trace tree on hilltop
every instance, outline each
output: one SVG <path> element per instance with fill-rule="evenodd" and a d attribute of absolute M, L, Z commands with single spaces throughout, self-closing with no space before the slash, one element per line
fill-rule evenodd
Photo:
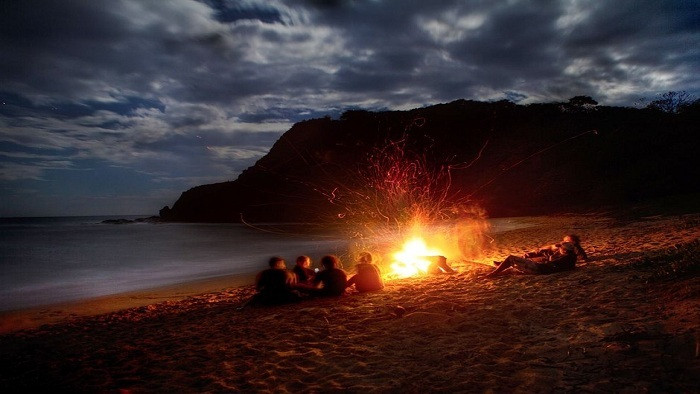
<path fill-rule="evenodd" d="M 594 106 L 598 105 L 598 102 L 591 97 L 590 96 L 586 96 L 580 95 L 581 96 L 577 96 L 570 98 L 568 103 L 571 105 L 576 106 L 582 107 L 583 106 Z"/>
<path fill-rule="evenodd" d="M 681 112 L 686 108 L 696 103 L 695 97 L 685 91 L 675 92 L 677 91 L 669 91 L 669 92 L 662 94 L 660 98 L 651 102 L 647 106 L 647 108 L 657 110 L 668 113 L 677 113 Z"/>

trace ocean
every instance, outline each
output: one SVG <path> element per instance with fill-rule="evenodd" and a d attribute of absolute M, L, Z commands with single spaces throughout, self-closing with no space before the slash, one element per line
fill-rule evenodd
<path fill-rule="evenodd" d="M 267 267 L 267 261 L 273 254 L 287 258 L 290 269 L 296 256 L 305 254 L 317 259 L 327 253 L 340 253 L 347 250 L 348 241 L 342 237 L 317 234 L 299 234 L 305 227 L 301 225 L 268 225 L 263 228 L 253 228 L 239 224 L 143 223 L 103 224 L 104 219 L 133 219 L 137 217 L 98 217 L 6 218 L 0 219 L 0 311 L 4 311 L 96 297 L 227 275 L 251 274 Z"/>
<path fill-rule="evenodd" d="M 317 262 L 323 254 L 333 253 L 343 256 L 348 250 L 351 240 L 336 231 L 305 225 L 284 224 L 255 227 L 239 224 L 152 223 L 104 224 L 105 219 L 136 219 L 137 217 L 109 217 L 0 218 L 0 311 L 4 311 L 85 299 L 228 275 L 252 274 L 266 268 L 269 257 L 279 255 L 287 260 L 290 269 L 297 255 L 310 255 Z M 490 219 L 492 233 L 531 225 L 528 220 L 514 219 Z"/>

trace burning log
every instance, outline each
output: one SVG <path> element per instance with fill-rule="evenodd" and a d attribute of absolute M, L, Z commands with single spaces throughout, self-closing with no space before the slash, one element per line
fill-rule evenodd
<path fill-rule="evenodd" d="M 428 273 L 432 274 L 447 273 L 455 273 L 456 271 L 447 264 L 447 258 L 444 256 L 438 255 L 440 256 L 421 256 L 425 259 L 431 261 L 431 263 L 428 267 Z"/>
<path fill-rule="evenodd" d="M 414 238 L 405 243 L 401 251 L 394 253 L 394 262 L 391 266 L 392 270 L 398 277 L 402 278 L 414 276 L 425 273 L 433 274 L 440 273 L 452 273 L 456 272 L 447 263 L 447 258 L 438 250 L 428 248 L 422 238 Z"/>

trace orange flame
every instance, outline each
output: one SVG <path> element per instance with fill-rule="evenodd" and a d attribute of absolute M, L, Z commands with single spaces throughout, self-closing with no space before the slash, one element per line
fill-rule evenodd
<path fill-rule="evenodd" d="M 414 276 L 428 272 L 431 261 L 426 257 L 444 254 L 438 250 L 429 248 L 421 237 L 414 237 L 403 244 L 403 249 L 393 254 L 394 261 L 391 265 L 393 272 L 400 278 L 404 278 Z"/>

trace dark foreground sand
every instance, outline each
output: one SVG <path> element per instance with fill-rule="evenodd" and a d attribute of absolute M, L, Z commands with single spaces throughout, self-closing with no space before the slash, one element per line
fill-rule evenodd
<path fill-rule="evenodd" d="M 55 391 L 102 392 L 318 392 L 333 391 L 366 392 L 529 392 L 572 391 L 615 392 L 700 392 L 700 215 L 615 219 L 599 216 L 534 217 L 535 226 L 496 235 L 482 262 L 559 239 L 563 232 L 573 231 L 581 235 L 592 260 L 571 272 L 544 276 L 509 275 L 489 280 L 482 278 L 491 268 L 472 262 L 453 262 L 458 274 L 389 281 L 385 291 L 369 294 L 352 293 L 337 300 L 313 300 L 294 305 L 260 309 L 238 309 L 252 293 L 251 287 L 232 287 L 227 290 L 89 317 L 78 317 L 57 324 L 0 335 L 0 392 Z"/>

